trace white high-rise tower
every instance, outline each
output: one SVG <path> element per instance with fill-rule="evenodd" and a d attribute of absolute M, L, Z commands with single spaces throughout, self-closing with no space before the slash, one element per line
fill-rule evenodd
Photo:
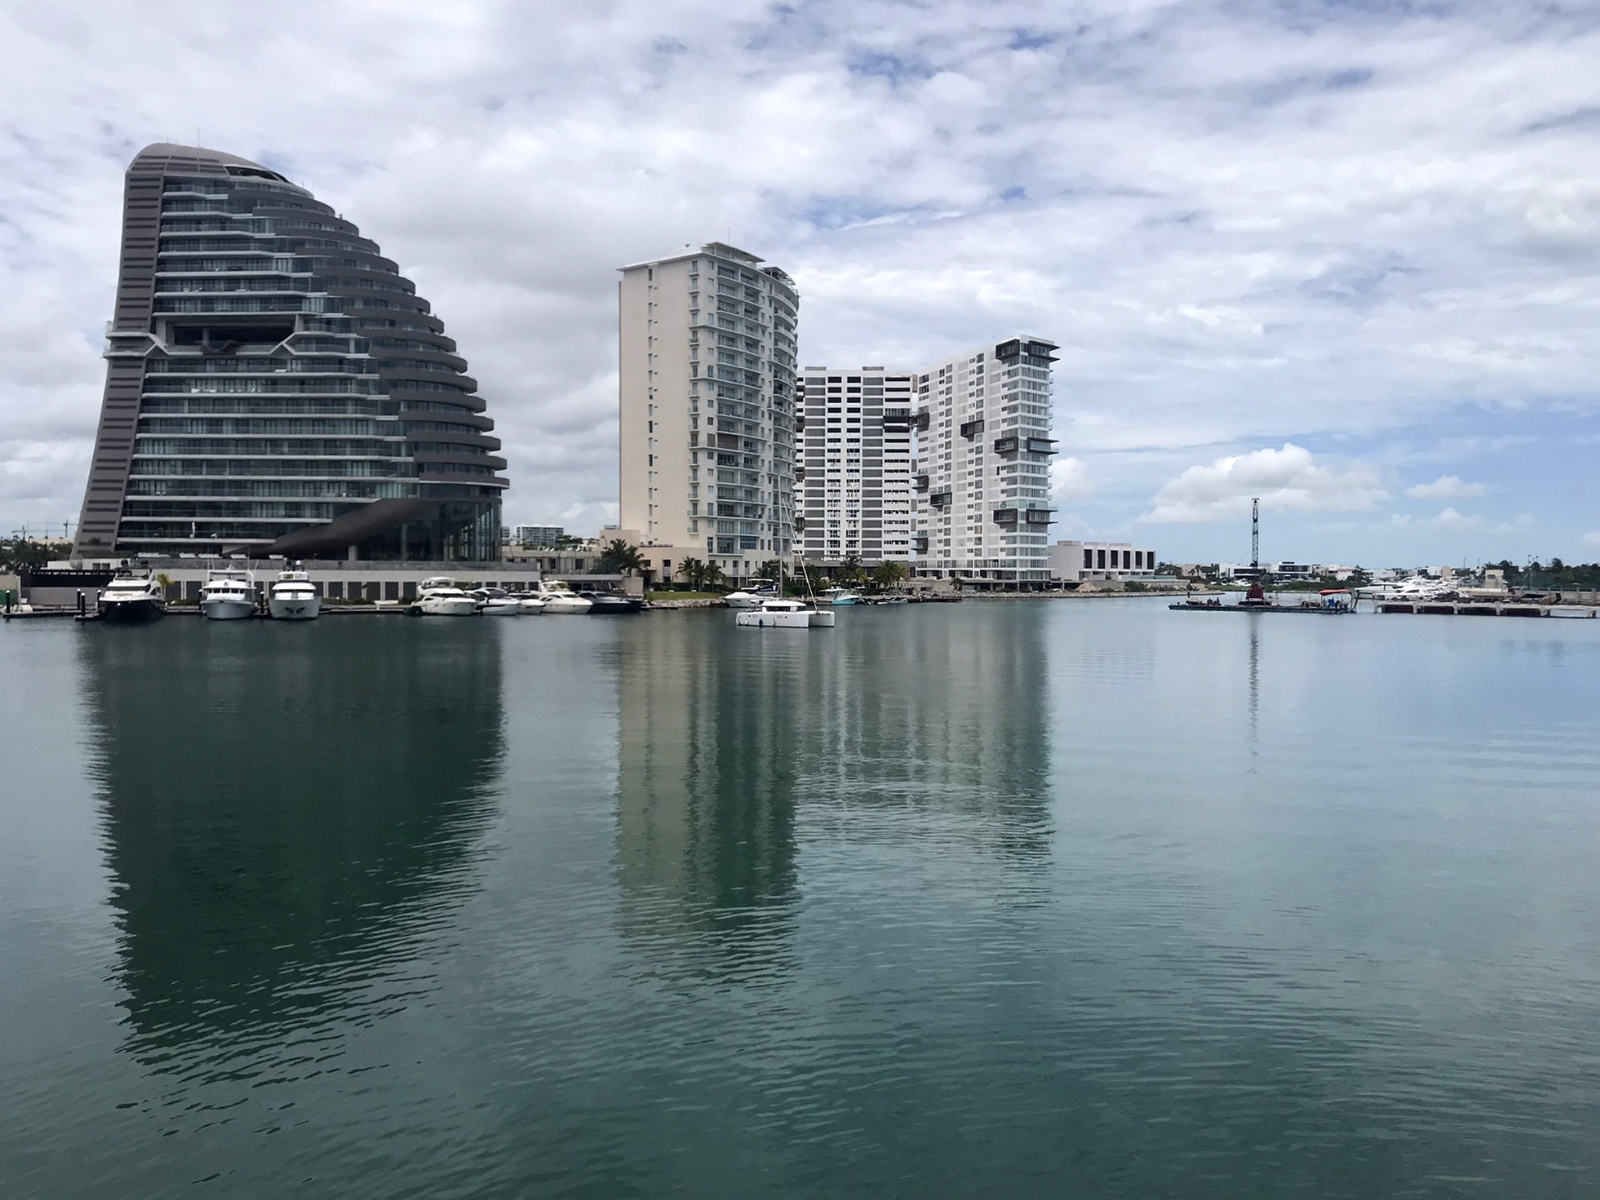
<path fill-rule="evenodd" d="M 886 560 L 910 562 L 913 510 L 910 484 L 912 411 L 916 397 L 916 373 L 875 367 L 845 368 L 808 367 L 803 370 L 804 404 L 802 419 L 804 457 L 796 487 L 796 506 L 801 522 L 804 558 L 810 562 L 835 565 L 852 556 L 868 567 Z"/>
<path fill-rule="evenodd" d="M 1056 344 L 1037 338 L 1016 338 L 944 359 L 919 380 L 917 463 L 913 482 L 917 498 L 917 576 L 1042 587 L 1048 580 L 1048 527 L 1054 520 L 1050 502 L 1051 367 Z"/>
<path fill-rule="evenodd" d="M 745 578 L 769 558 L 788 559 L 792 551 L 798 292 L 789 276 L 755 256 L 718 242 L 670 257 L 623 268 L 619 296 L 620 526 L 637 536 L 646 559 L 659 578 L 671 578 L 686 556 L 717 564 L 729 578 Z"/>

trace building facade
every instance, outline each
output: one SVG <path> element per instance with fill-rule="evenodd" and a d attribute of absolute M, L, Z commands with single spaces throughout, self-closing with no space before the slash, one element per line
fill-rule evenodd
<path fill-rule="evenodd" d="M 845 369 L 807 366 L 803 372 L 804 407 L 799 419 L 804 456 L 796 471 L 797 540 L 807 561 L 832 566 L 852 557 L 869 567 L 886 560 L 909 562 L 912 553 L 913 507 L 911 488 L 912 416 L 917 394 L 917 373 L 886 370 L 880 366 Z"/>
<path fill-rule="evenodd" d="M 554 547 L 560 543 L 564 535 L 564 528 L 559 526 L 517 525 L 512 529 L 511 544 L 519 548 Z"/>
<path fill-rule="evenodd" d="M 218 151 L 156 143 L 136 155 L 126 175 L 120 274 L 107 348 L 107 383 L 75 549 L 77 556 L 247 553 L 392 559 L 489 560 L 498 554 L 503 461 L 486 407 L 442 323 L 374 243 L 303 188 L 258 164 Z"/>
<path fill-rule="evenodd" d="M 753 255 L 719 242 L 677 255 L 623 268 L 619 294 L 620 526 L 637 533 L 650 561 L 677 564 L 689 556 L 717 565 L 730 579 L 747 578 L 771 558 L 788 559 L 793 552 L 798 292 L 788 275 Z"/>
<path fill-rule="evenodd" d="M 1115 542 L 1091 542 L 1070 540 L 1057 542 L 1050 550 L 1049 561 L 1050 578 L 1057 581 L 1116 580 L 1154 576 L 1157 561 L 1154 551 L 1147 548 L 1135 548 L 1131 543 Z"/>
<path fill-rule="evenodd" d="M 1053 454 L 1051 372 L 1056 344 L 1037 338 L 1015 338 L 944 359 L 919 380 L 919 401 L 914 423 L 918 434 L 912 487 L 917 498 L 914 546 L 918 556 L 915 573 L 918 577 L 1043 588 L 1049 581 L 1048 529 L 1055 516 L 1050 504 L 1049 463 Z"/>

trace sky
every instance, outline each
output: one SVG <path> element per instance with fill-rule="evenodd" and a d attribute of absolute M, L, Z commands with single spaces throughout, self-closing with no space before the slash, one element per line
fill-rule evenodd
<path fill-rule="evenodd" d="M 1021 333 L 1056 341 L 1054 536 L 1133 540 L 1170 561 L 1248 561 L 1250 497 L 1262 498 L 1262 558 L 1377 566 L 1600 558 L 1600 69 L 1600 11 L 1593 4 L 1259 0 L 914 3 L 891 0 L 681 0 L 491 3 L 24 3 L 0 0 L 0 534 L 77 519 L 103 384 L 102 333 L 113 303 L 123 170 L 152 141 L 194 142 L 261 161 L 302 183 L 362 228 L 429 299 L 479 381 L 510 463 L 506 521 L 561 524 L 585 534 L 616 518 L 616 267 L 725 239 L 790 272 L 800 285 L 803 364 L 915 366 Z"/>

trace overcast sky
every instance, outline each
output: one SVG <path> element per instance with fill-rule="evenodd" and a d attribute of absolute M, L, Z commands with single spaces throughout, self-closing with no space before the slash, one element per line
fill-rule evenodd
<path fill-rule="evenodd" d="M 616 516 L 615 267 L 707 240 L 728 239 L 792 273 L 802 289 L 801 356 L 804 363 L 910 365 L 1020 332 L 1056 340 L 1057 535 L 1134 539 L 1172 560 L 1248 559 L 1248 496 L 1264 497 L 1263 557 L 1373 564 L 1600 557 L 1600 337 L 1600 9 L 1547 3 L 1034 3 L 716 2 L 183 4 L 0 3 L 4 137 L 0 176 L 0 533 L 77 518 L 102 386 L 101 334 L 112 307 L 123 169 L 147 142 L 194 141 L 261 161 L 304 183 L 378 242 L 432 303 L 479 379 L 511 466 L 505 517 L 590 531 Z"/>

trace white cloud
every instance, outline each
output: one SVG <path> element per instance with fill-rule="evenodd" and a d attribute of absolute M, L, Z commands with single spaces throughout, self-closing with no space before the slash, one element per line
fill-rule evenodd
<path fill-rule="evenodd" d="M 1192 466 L 1160 488 L 1150 510 L 1138 519 L 1148 523 L 1198 523 L 1231 520 L 1250 513 L 1251 497 L 1259 497 L 1263 509 L 1306 512 L 1366 510 L 1388 496 L 1374 468 L 1355 463 L 1342 470 L 1317 465 L 1310 451 L 1288 442 L 1280 449 L 1263 449 L 1242 455 L 1219 458 L 1209 466 Z"/>
<path fill-rule="evenodd" d="M 1420 499 L 1444 499 L 1480 497 L 1486 494 L 1487 489 L 1481 483 L 1468 483 L 1453 475 L 1444 475 L 1431 483 L 1416 485 L 1405 490 L 1405 496 Z"/>
<path fill-rule="evenodd" d="M 1590 531 L 1582 535 L 1582 542 L 1586 545 L 1600 546 L 1600 531 Z"/>
<path fill-rule="evenodd" d="M 1412 530 L 1442 532 L 1481 532 L 1505 534 L 1527 531 L 1537 524 L 1531 514 L 1523 514 L 1514 522 L 1496 522 L 1477 514 L 1463 514 L 1453 507 L 1446 507 L 1433 517 L 1418 518 L 1403 514 L 1394 514 L 1383 524 L 1385 528 L 1393 530 Z"/>
<path fill-rule="evenodd" d="M 603 513 L 616 499 L 615 266 L 729 235 L 800 280 L 802 360 L 915 363 L 1019 330 L 1060 341 L 1061 447 L 1071 453 L 1250 445 L 1410 428 L 1424 441 L 1438 414 L 1466 401 L 1488 413 L 1593 404 L 1600 344 L 1590 333 L 1600 301 L 1600 187 L 1592 119 L 1600 27 L 1574 6 L 1332 6 L 1004 1 L 978 6 L 871 0 L 620 0 L 561 8 L 492 0 L 425 7 L 281 0 L 267 26 L 247 8 L 178 0 L 160 6 L 89 0 L 77 4 L 0 6 L 0 328 L 0 444 L 53 443 L 60 455 L 9 478 L 0 517 L 76 515 L 103 380 L 99 329 L 111 312 L 123 168 L 143 143 L 192 138 L 278 166 L 355 220 L 419 286 L 471 364 L 510 460 L 509 520 Z M 1366 503 L 1378 488 L 1346 468 L 1271 500 L 1289 507 Z M 1097 525 L 1124 522 L 1171 468 L 1151 465 L 1133 487 L 1099 476 Z M 1177 520 L 1238 509 L 1227 497 L 1179 502 Z M 1550 504 L 1570 504 L 1573 537 L 1591 522 L 1555 487 Z"/>
<path fill-rule="evenodd" d="M 1050 468 L 1051 496 L 1052 502 L 1059 505 L 1086 498 L 1094 494 L 1095 486 L 1088 476 L 1088 465 L 1084 460 L 1074 457 L 1068 457 L 1052 463 Z"/>

